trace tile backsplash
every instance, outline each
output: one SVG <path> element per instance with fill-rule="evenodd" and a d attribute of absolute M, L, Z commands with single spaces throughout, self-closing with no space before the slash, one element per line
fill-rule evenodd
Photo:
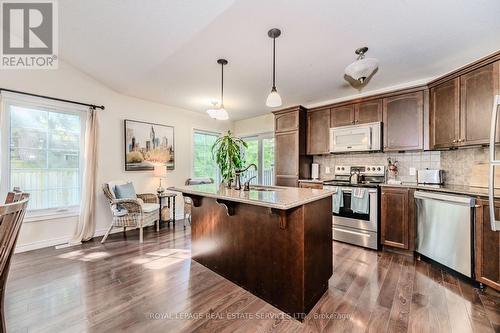
<path fill-rule="evenodd" d="M 421 169 L 443 169 L 445 172 L 445 180 L 447 184 L 464 185 L 468 185 L 473 164 L 483 163 L 487 163 L 488 159 L 488 148 L 471 148 L 449 151 L 436 151 L 393 153 L 370 153 L 327 155 L 315 156 L 313 161 L 320 164 L 320 174 L 322 178 L 333 177 L 334 165 L 383 165 L 387 166 L 387 159 L 395 160 L 399 161 L 399 170 L 398 179 L 407 182 L 416 182 L 416 175 L 410 175 L 410 168 Z M 326 173 L 326 167 L 330 167 L 330 173 Z"/>

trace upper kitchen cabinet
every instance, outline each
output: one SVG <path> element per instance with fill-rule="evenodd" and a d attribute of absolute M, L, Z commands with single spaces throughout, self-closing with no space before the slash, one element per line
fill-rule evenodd
<path fill-rule="evenodd" d="M 430 137 L 431 147 L 438 148 L 445 148 L 453 145 L 458 144 L 460 128 L 459 103 L 460 82 L 459 78 L 457 78 L 443 83 L 430 89 L 430 117 L 432 120 L 430 123 Z"/>
<path fill-rule="evenodd" d="M 299 122 L 299 112 L 297 111 L 298 112 L 276 113 L 275 114 L 275 132 L 282 132 L 287 131 L 298 130 Z"/>
<path fill-rule="evenodd" d="M 304 179 L 310 178 L 310 165 L 312 162 L 312 157 L 306 155 L 307 111 L 301 106 L 297 106 L 278 111 L 274 111 L 275 119 L 275 184 L 279 186 L 290 186 L 297 187 L 299 178 Z"/>
<path fill-rule="evenodd" d="M 424 91 L 415 92 L 383 98 L 384 146 L 384 151 L 395 151 L 418 150 L 423 149 L 423 127 L 424 105 Z"/>
<path fill-rule="evenodd" d="M 310 111 L 307 116 L 307 154 L 312 155 L 329 154 L 329 141 L 330 119 L 330 109 L 323 109 L 321 110 Z"/>
<path fill-rule="evenodd" d="M 490 61 L 482 60 L 477 64 L 473 64 L 468 67 L 459 70 L 446 77 L 430 83 L 430 144 L 432 149 L 438 149 L 488 144 L 489 140 L 491 111 L 495 94 L 500 94 L 500 61 Z"/>
<path fill-rule="evenodd" d="M 330 113 L 331 117 L 330 127 L 335 127 L 351 125 L 355 123 L 355 104 L 345 105 L 346 106 L 336 107 L 332 108 Z"/>
<path fill-rule="evenodd" d="M 500 78 L 499 61 L 498 61 L 472 71 L 460 77 L 460 88 L 461 94 L 460 98 L 461 120 L 461 136 L 458 141 L 464 145 L 487 144 L 489 140 L 490 122 L 491 113 L 495 94 L 500 94 L 499 83 Z"/>
<path fill-rule="evenodd" d="M 379 122 L 383 121 L 383 104 L 381 99 L 374 99 L 376 100 L 367 101 L 355 104 L 355 124 L 361 124 L 375 122 Z"/>

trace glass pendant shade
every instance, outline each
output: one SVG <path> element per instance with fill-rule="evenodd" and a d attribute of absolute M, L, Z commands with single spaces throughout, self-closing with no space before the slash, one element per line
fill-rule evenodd
<path fill-rule="evenodd" d="M 358 81 L 362 83 L 364 82 L 366 78 L 370 77 L 373 73 L 378 67 L 378 60 L 374 58 L 363 58 L 357 60 L 349 65 L 345 69 L 345 74 Z"/>
<path fill-rule="evenodd" d="M 220 108 L 218 108 L 208 109 L 207 112 L 210 117 L 217 120 L 228 120 L 229 118 L 228 112 L 225 110 L 223 106 Z"/>
<path fill-rule="evenodd" d="M 268 96 L 266 101 L 266 105 L 269 107 L 278 107 L 282 105 L 282 100 L 276 89 L 277 88 L 273 88 L 271 92 Z"/>

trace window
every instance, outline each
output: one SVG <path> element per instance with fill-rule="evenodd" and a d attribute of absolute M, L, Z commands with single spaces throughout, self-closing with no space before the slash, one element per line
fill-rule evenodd
<path fill-rule="evenodd" d="M 245 174 L 243 178 L 245 181 L 255 176 L 254 180 L 251 180 L 251 184 L 272 185 L 274 184 L 274 138 L 272 133 L 264 134 L 248 137 L 244 137 L 243 140 L 247 143 L 248 147 L 245 152 L 246 165 L 253 163 L 259 167 L 257 171 L 251 168 Z"/>
<path fill-rule="evenodd" d="M 62 211 L 79 206 L 81 191 L 81 168 L 85 112 L 68 108 L 64 103 L 59 107 L 55 104 L 48 105 L 36 100 L 27 101 L 23 99 L 6 99 L 4 106 L 4 121 L 2 125 L 2 152 L 7 152 L 2 157 L 2 178 L 9 181 L 1 183 L 3 193 L 16 186 L 31 194 L 28 208 L 30 212 L 48 213 L 53 210 Z"/>
<path fill-rule="evenodd" d="M 219 136 L 219 134 L 205 131 L 195 130 L 193 137 L 193 178 L 213 178 L 216 183 L 220 183 L 220 174 L 217 165 L 212 156 L 212 147 Z"/>

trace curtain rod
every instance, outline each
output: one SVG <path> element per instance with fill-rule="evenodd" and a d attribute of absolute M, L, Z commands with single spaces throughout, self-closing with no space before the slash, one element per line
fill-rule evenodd
<path fill-rule="evenodd" d="M 80 105 L 90 107 L 95 109 L 99 109 L 103 110 L 106 108 L 103 106 L 98 106 L 96 105 L 79 102 L 63 99 L 47 96 L 35 94 L 19 91 L 9 89 L 1 88 L 0 89 L 0 93 L 3 91 L 31 96 L 33 97 L 37 97 L 58 101 L 63 102 Z"/>

